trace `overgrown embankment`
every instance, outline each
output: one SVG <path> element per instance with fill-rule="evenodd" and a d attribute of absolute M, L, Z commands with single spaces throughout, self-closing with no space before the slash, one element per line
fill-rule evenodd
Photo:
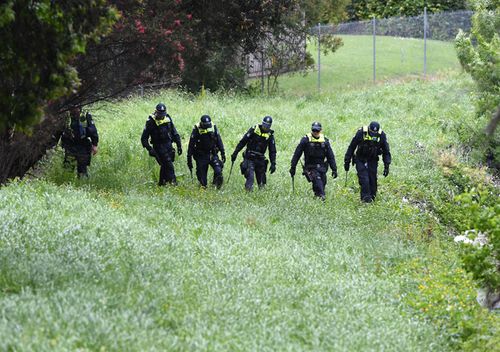
<path fill-rule="evenodd" d="M 40 167 L 40 179 L 17 181 L 0 190 L 0 308 L 4 317 L 0 322 L 0 349 L 63 350 L 67 349 L 142 350 L 191 349 L 226 350 L 362 350 L 415 351 L 495 348 L 493 336 L 498 333 L 499 319 L 476 306 L 474 282 L 461 268 L 458 247 L 452 243 L 446 224 L 434 216 L 435 196 L 453 190 L 436 160 L 439 155 L 457 140 L 453 130 L 460 121 L 475 121 L 468 94 L 470 82 L 462 77 L 449 76 L 448 80 L 390 85 L 332 95 L 292 99 L 209 95 L 202 99 L 179 93 L 166 92 L 162 95 L 101 106 L 93 110 L 101 136 L 100 153 L 94 158 L 89 179 L 81 181 L 62 169 L 62 153 L 58 148 Z M 190 181 L 184 155 L 175 163 L 180 186 L 157 188 L 158 167 L 142 148 L 139 139 L 146 117 L 160 99 L 165 102 L 186 146 L 189 133 L 202 114 L 209 113 L 219 128 L 229 155 L 243 133 L 265 115 L 273 115 L 278 149 L 278 172 L 269 176 L 267 189 L 245 194 L 242 179 L 235 166 L 231 180 L 221 191 L 200 189 Z M 296 179 L 296 193 L 292 195 L 288 167 L 295 146 L 314 120 L 319 120 L 331 141 L 341 170 L 343 155 L 357 127 L 377 119 L 389 136 L 394 160 L 389 177 L 380 179 L 380 194 L 376 203 L 365 207 L 360 203 L 355 175 L 328 181 L 326 203 L 313 199 L 309 184 L 303 179 Z"/>

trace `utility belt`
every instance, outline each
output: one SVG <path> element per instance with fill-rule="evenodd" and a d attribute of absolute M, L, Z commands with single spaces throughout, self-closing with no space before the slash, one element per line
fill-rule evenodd
<path fill-rule="evenodd" d="M 245 158 L 253 160 L 258 159 L 265 159 L 265 155 L 262 153 L 255 151 L 251 151 L 247 150 L 244 155 Z"/>
<path fill-rule="evenodd" d="M 220 152 L 216 149 L 211 149 L 213 150 L 196 150 L 194 151 L 193 156 L 195 159 L 200 158 L 208 158 L 213 159 L 214 157 L 218 157 L 218 152 Z"/>
<path fill-rule="evenodd" d="M 319 163 L 317 164 L 306 164 L 303 168 L 303 173 L 302 173 L 306 178 L 308 182 L 312 182 L 314 180 L 315 172 L 324 173 L 326 173 L 328 169 L 328 165 L 325 163 Z"/>
<path fill-rule="evenodd" d="M 249 158 L 245 156 L 243 160 L 240 165 L 240 170 L 242 175 L 246 175 L 247 172 L 251 162 L 256 163 L 264 168 L 264 172 L 267 172 L 267 168 L 269 161 L 262 156 L 261 158 Z"/>

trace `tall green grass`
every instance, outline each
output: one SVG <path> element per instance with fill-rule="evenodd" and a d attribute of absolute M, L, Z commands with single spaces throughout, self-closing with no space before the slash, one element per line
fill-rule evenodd
<path fill-rule="evenodd" d="M 234 95 L 210 95 L 200 98 L 175 91 L 93 107 L 101 138 L 100 153 L 93 159 L 88 180 L 79 180 L 62 169 L 62 151 L 58 148 L 42 165 L 39 179 L 16 181 L 0 190 L 0 350 L 292 350 L 409 351 L 450 350 L 453 338 L 445 327 L 416 314 L 406 298 L 419 293 L 418 282 L 410 268 L 405 272 L 399 269 L 416 258 L 433 259 L 427 248 L 429 241 L 439 247 L 444 232 L 434 218 L 420 206 L 426 197 L 446 186 L 433 160 L 435 154 L 454 139 L 450 132 L 459 117 L 473 120 L 473 112 L 467 92 L 471 82 L 454 76 L 445 81 L 393 84 L 337 94 L 294 98 L 253 98 Z M 139 143 L 144 121 L 159 100 L 165 102 L 186 147 L 189 133 L 202 114 L 210 114 L 220 130 L 229 156 L 245 130 L 266 115 L 273 116 L 278 152 L 277 173 L 269 176 L 266 190 L 244 193 L 243 180 L 236 164 L 230 182 L 220 190 L 199 188 L 189 177 L 184 154 L 175 164 L 180 186 L 157 188 L 158 167 Z M 336 181 L 329 176 L 326 203 L 314 199 L 308 183 L 298 176 L 294 195 L 287 169 L 295 146 L 314 120 L 319 120 L 332 143 L 340 171 L 344 152 L 357 128 L 375 118 L 388 134 L 394 159 L 389 178 L 381 179 L 378 201 L 368 207 L 361 204 L 354 174 L 349 174 L 346 188 L 342 171 Z M 451 247 L 445 265 L 453 274 L 457 264 L 456 249 Z M 450 287 L 457 283 L 451 274 L 444 273 Z M 461 298 L 474 308 L 473 295 Z M 227 180 L 229 169 L 227 165 L 224 171 Z M 463 275 L 460 282 L 470 282 Z"/>
<path fill-rule="evenodd" d="M 373 38 L 368 36 L 341 35 L 344 44 L 336 53 L 325 55 L 321 52 L 321 90 L 327 92 L 336 91 L 373 84 Z M 377 82 L 402 78 L 409 76 L 416 76 L 423 77 L 424 65 L 424 41 L 419 39 L 376 36 L 376 76 Z M 427 40 L 427 75 L 433 75 L 447 71 L 460 69 L 453 43 L 431 40 Z M 285 93 L 301 95 L 317 91 L 317 65 L 314 70 L 305 76 L 297 74 L 290 76 L 285 75 L 279 78 L 279 88 Z M 307 48 L 317 62 L 317 46 L 312 42 Z"/>

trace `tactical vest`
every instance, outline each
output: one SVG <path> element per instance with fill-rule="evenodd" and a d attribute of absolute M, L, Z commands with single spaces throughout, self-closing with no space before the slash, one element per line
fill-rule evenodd
<path fill-rule="evenodd" d="M 86 120 L 82 122 L 79 118 L 78 120 L 72 120 L 69 125 L 64 132 L 65 137 L 74 142 L 80 142 L 86 139 L 87 139 L 87 133 L 86 133 L 88 125 L 88 121 Z"/>
<path fill-rule="evenodd" d="M 306 165 L 315 164 L 320 164 L 324 163 L 324 161 L 327 155 L 327 147 L 326 140 L 323 134 L 319 134 L 319 138 L 315 138 L 312 133 L 308 133 L 305 137 L 308 139 L 308 143 L 306 144 L 304 152 Z"/>
<path fill-rule="evenodd" d="M 268 142 L 272 135 L 272 131 L 267 132 L 265 133 L 261 131 L 259 125 L 255 125 L 253 128 L 254 132 L 250 137 L 250 139 L 247 144 L 247 151 L 260 153 L 263 154 L 267 151 Z"/>
<path fill-rule="evenodd" d="M 172 138 L 171 134 L 172 126 L 171 119 L 168 115 L 163 118 L 164 119 L 158 120 L 151 116 L 150 119 L 154 121 L 156 128 L 153 129 L 151 133 L 151 140 L 153 144 L 171 143 Z"/>
<path fill-rule="evenodd" d="M 368 126 L 363 126 L 362 129 L 363 136 L 363 140 L 359 144 L 356 151 L 356 157 L 363 159 L 376 159 L 379 153 L 382 130 L 380 129 L 374 136 L 370 136 L 368 129 Z"/>
<path fill-rule="evenodd" d="M 195 144 L 195 149 L 198 151 L 203 151 L 210 152 L 208 151 L 216 152 L 217 146 L 217 138 L 216 129 L 215 125 L 209 128 L 205 129 L 201 128 L 199 123 L 193 127 L 198 131 L 198 135 Z"/>

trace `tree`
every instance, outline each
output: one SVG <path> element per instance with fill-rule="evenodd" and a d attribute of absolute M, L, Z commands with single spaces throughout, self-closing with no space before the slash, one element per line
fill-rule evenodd
<path fill-rule="evenodd" d="M 59 110 L 64 110 L 64 105 L 73 104 L 84 105 L 119 95 L 143 84 L 154 82 L 176 82 L 185 69 L 185 54 L 190 51 L 194 41 L 191 31 L 192 14 L 185 12 L 180 1 L 146 0 L 114 0 L 109 1 L 121 14 L 120 19 L 113 27 L 113 31 L 99 42 L 89 45 L 86 52 L 78 57 L 75 64 L 82 84 L 76 93 L 61 103 Z"/>
<path fill-rule="evenodd" d="M 58 136 L 57 131 L 64 127 L 64 120 L 47 109 L 48 104 L 77 90 L 79 83 L 77 72 L 73 63 L 76 55 L 84 52 L 89 42 L 97 41 L 103 34 L 107 33 L 118 16 L 114 8 L 109 6 L 105 0 L 84 1 L 78 0 L 57 1 L 45 0 L 6 0 L 0 6 L 0 184 L 10 177 L 21 176 L 57 142 Z M 43 123 L 38 123 L 43 118 Z"/>
<path fill-rule="evenodd" d="M 467 8 L 467 0 L 389 0 L 385 1 L 375 0 L 352 0 L 350 4 L 347 7 L 348 17 L 350 21 L 354 21 L 365 20 L 374 18 L 385 18 L 397 16 L 413 16 L 422 15 L 424 7 L 427 7 L 427 11 L 430 13 L 435 13 L 445 11 L 453 11 L 465 9 Z"/>
<path fill-rule="evenodd" d="M 182 74 L 183 83 L 192 90 L 197 90 L 204 86 L 214 90 L 220 86 L 233 87 L 242 87 L 245 83 L 244 64 L 241 59 L 247 54 L 253 53 L 258 54 L 268 51 L 268 56 L 275 64 L 285 60 L 287 65 L 298 65 L 304 68 L 303 59 L 293 53 L 299 51 L 303 54 L 305 39 L 312 24 L 341 18 L 346 0 L 289 0 L 237 2 L 233 0 L 210 1 L 204 0 L 192 0 L 182 2 L 186 11 L 194 15 L 193 35 L 196 44 L 186 63 L 186 69 Z M 278 66 L 275 72 L 280 72 L 282 67 Z"/>
<path fill-rule="evenodd" d="M 267 83 L 268 93 L 277 91 L 278 87 L 278 77 L 285 72 L 298 73 L 307 73 L 309 69 L 314 68 L 314 60 L 311 54 L 306 49 L 307 43 L 318 39 L 317 32 L 311 32 L 311 28 L 319 23 L 336 23 L 345 18 L 345 12 L 346 0 L 302 0 L 297 2 L 296 11 L 290 13 L 285 17 L 284 26 L 276 31 L 272 30 L 271 35 L 266 37 L 263 46 L 265 55 L 268 59 L 268 76 Z M 343 44 L 342 39 L 331 34 L 327 33 L 323 33 L 320 38 L 321 47 L 324 54 L 332 53 L 339 49 Z"/>
<path fill-rule="evenodd" d="M 8 0 L 0 6 L 0 76 L 2 81 L 0 85 L 0 133 L 8 129 L 25 129 L 36 123 L 41 117 L 48 101 L 59 98 L 77 89 L 79 82 L 76 70 L 70 64 L 75 55 L 84 52 L 88 42 L 97 39 L 109 30 L 111 25 L 117 17 L 116 11 L 103 0 L 87 1 L 72 0 L 62 1 L 38 0 Z"/>
<path fill-rule="evenodd" d="M 462 31 L 459 32 L 456 39 L 456 47 L 459 60 L 462 66 L 466 72 L 470 73 L 476 84 L 477 90 L 477 96 L 476 103 L 478 115 L 489 115 L 494 114 L 489 123 L 486 130 L 487 135 L 492 136 L 500 119 L 500 0 L 473 0 L 472 4 L 474 11 L 471 33 L 467 34 Z"/>

